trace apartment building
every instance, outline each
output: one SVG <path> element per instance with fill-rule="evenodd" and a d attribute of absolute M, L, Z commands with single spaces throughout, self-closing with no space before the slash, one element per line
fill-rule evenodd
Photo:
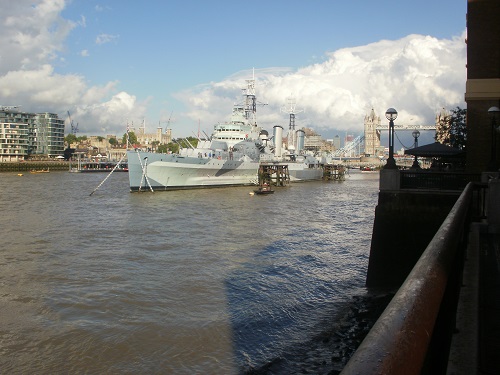
<path fill-rule="evenodd" d="M 0 162 L 11 162 L 20 161 L 30 156 L 41 155 L 52 157 L 63 155 L 64 149 L 64 120 L 59 119 L 57 114 L 47 113 L 30 113 L 18 111 L 18 107 L 9 107 L 5 106 L 0 108 Z"/>

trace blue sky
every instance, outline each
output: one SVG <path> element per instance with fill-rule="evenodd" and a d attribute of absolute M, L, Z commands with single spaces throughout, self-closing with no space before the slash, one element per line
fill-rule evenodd
<path fill-rule="evenodd" d="M 414 1 L 257 0 L 252 2 L 217 0 L 124 1 L 112 0 L 19 0 L 13 4 L 3 0 L 0 4 L 0 32 L 6 36 L 0 43 L 0 105 L 21 105 L 24 111 L 50 111 L 65 117 L 69 109 L 82 135 L 123 134 L 127 122 L 137 125 L 145 119 L 147 132 L 153 132 L 159 124 L 164 127 L 169 117 L 174 136 L 190 136 L 199 127 L 209 133 L 215 122 L 227 120 L 233 103 L 241 99 L 241 90 L 255 67 L 258 99 L 268 103 L 258 118 L 261 125 L 270 128 L 276 124 L 287 125 L 287 116 L 279 111 L 291 94 L 304 112 L 297 117 L 297 127 L 312 127 L 326 137 L 347 133 L 361 134 L 364 116 L 373 107 L 380 116 L 389 106 L 398 109 L 401 121 L 430 122 L 441 108 L 464 107 L 463 96 L 465 89 L 465 32 L 466 0 Z"/>

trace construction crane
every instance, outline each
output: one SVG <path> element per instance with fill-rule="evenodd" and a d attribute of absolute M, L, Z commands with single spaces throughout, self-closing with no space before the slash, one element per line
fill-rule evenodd
<path fill-rule="evenodd" d="M 76 134 L 78 131 L 78 122 L 75 126 L 71 117 L 69 110 L 67 111 L 70 123 L 71 129 L 71 134 L 77 135 Z"/>

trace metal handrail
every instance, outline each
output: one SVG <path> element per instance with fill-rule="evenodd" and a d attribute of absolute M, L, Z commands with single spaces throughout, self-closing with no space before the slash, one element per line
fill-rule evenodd
<path fill-rule="evenodd" d="M 442 322 L 450 323 L 449 315 L 436 322 L 442 311 L 451 308 L 443 304 L 450 304 L 450 294 L 458 294 L 457 269 L 460 274 L 463 263 L 463 258 L 459 250 L 465 241 L 466 226 L 473 195 L 473 183 L 469 183 L 462 193 L 432 240 L 405 281 L 340 374 L 421 374 L 425 364 L 428 369 L 428 360 L 429 346 L 436 335 L 443 335 L 443 331 L 436 332 Z M 438 373 L 431 369 L 430 373 Z M 449 311 L 450 315 L 455 314 Z"/>

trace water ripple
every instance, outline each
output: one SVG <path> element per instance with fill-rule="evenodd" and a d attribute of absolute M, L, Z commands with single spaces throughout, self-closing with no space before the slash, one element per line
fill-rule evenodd
<path fill-rule="evenodd" d="M 352 296 L 363 292 L 378 184 L 373 175 L 352 174 L 344 183 L 312 183 L 292 185 L 266 197 L 249 196 L 250 188 L 238 188 L 129 194 L 126 174 L 115 174 L 90 198 L 90 193 L 105 176 L 98 174 L 73 174 L 63 172 L 20 177 L 3 173 L 0 186 L 10 197 L 0 221 L 3 231 L 3 247 L 0 251 L 0 301 L 3 307 L 0 328 L 0 367 L 7 373 L 159 373 L 237 373 L 262 366 L 290 355 L 291 349 L 307 351 L 307 344 Z"/>

